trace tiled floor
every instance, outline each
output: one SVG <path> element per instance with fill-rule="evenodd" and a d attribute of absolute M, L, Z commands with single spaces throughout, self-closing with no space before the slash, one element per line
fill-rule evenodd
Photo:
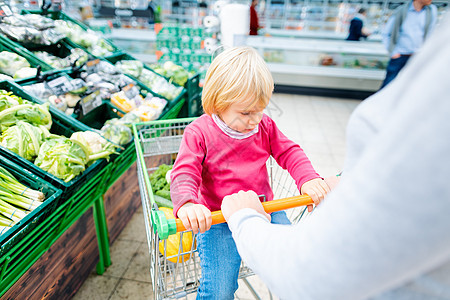
<path fill-rule="evenodd" d="M 312 162 L 317 171 L 323 176 L 330 176 L 338 173 L 342 167 L 345 156 L 345 129 L 349 116 L 360 101 L 318 97 L 281 94 L 275 94 L 266 113 L 274 119 L 281 130 L 291 139 L 300 144 Z M 135 300 L 144 299 L 153 299 L 151 281 L 149 269 L 149 257 L 142 208 L 135 215 L 111 248 L 112 264 L 102 276 L 97 275 L 94 270 L 74 298 L 76 300 L 131 299 Z M 266 286 L 254 275 L 249 280 L 257 291 L 262 299 L 271 299 Z M 240 299 L 254 299 L 244 283 L 240 281 L 240 286 L 237 295 Z M 189 299 L 196 297 L 192 295 Z"/>

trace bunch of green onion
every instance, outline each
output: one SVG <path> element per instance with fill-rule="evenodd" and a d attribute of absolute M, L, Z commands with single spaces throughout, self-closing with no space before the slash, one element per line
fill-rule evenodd
<path fill-rule="evenodd" d="M 0 235 L 19 222 L 29 213 L 41 205 L 45 198 L 45 196 L 42 192 L 30 189 L 16 180 L 14 176 L 0 165 Z"/>

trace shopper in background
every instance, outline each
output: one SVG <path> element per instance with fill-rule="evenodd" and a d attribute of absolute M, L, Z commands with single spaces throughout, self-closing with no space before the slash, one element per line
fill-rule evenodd
<path fill-rule="evenodd" d="M 249 34 L 252 35 L 258 35 L 259 26 L 258 15 L 256 9 L 257 3 L 258 5 L 258 0 L 252 0 L 250 8 L 250 30 Z"/>
<path fill-rule="evenodd" d="M 359 105 L 350 118 L 347 130 L 347 154 L 341 180 L 310 217 L 297 226 L 279 226 L 270 224 L 261 212 L 262 206 L 252 192 L 235 194 L 223 200 L 222 210 L 232 232 L 242 259 L 262 278 L 272 292 L 282 299 L 389 299 L 450 299 L 450 219 L 448 215 L 450 208 L 450 139 L 450 84 L 450 12 L 445 20 L 394 82 Z"/>
<path fill-rule="evenodd" d="M 362 8 L 360 8 L 354 18 L 351 20 L 349 30 L 349 34 L 347 38 L 347 40 L 352 41 L 360 41 L 362 37 L 364 39 L 366 38 L 371 34 L 365 30 L 364 26 L 364 22 L 367 14 L 366 9 Z"/>
<path fill-rule="evenodd" d="M 414 0 L 401 6 L 396 10 L 388 21 L 383 32 L 383 42 L 391 57 L 386 70 L 386 76 L 381 86 L 381 89 L 394 79 L 407 62 L 412 55 L 419 50 L 426 38 L 434 28 L 437 20 L 437 10 L 436 6 L 432 5 L 432 0 Z"/>
<path fill-rule="evenodd" d="M 202 97 L 203 108 L 206 114 L 191 123 L 184 132 L 178 155 L 171 173 L 171 196 L 174 206 L 174 214 L 181 219 L 185 227 L 199 233 L 197 237 L 197 247 L 200 258 L 202 273 L 197 299 L 232 299 L 238 287 L 238 277 L 241 260 L 227 224 L 219 224 L 211 226 L 211 210 L 219 210 L 223 197 L 242 189 L 253 189 L 270 201 L 273 197 L 266 165 L 267 161 L 271 155 L 280 166 L 288 170 L 294 179 L 301 194 L 308 193 L 317 205 L 329 190 L 327 185 L 315 171 L 309 160 L 301 148 L 281 133 L 272 119 L 262 112 L 271 97 L 274 86 L 273 79 L 263 59 L 254 48 L 247 47 L 238 47 L 225 50 L 214 59 L 206 74 Z M 290 224 L 285 212 L 276 212 L 271 215 L 272 223 L 283 224 Z"/>

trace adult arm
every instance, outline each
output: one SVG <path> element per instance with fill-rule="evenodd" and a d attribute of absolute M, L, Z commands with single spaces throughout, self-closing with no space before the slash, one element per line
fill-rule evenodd
<path fill-rule="evenodd" d="M 385 26 L 382 32 L 382 40 L 383 44 L 388 51 L 389 51 L 390 42 L 391 36 L 395 21 L 395 15 L 394 15 L 390 17 L 385 25 Z"/>
<path fill-rule="evenodd" d="M 450 75 L 450 56 L 450 29 L 432 36 L 430 41 L 393 84 L 366 101 L 376 102 L 388 97 L 397 103 L 388 122 L 382 125 L 377 134 L 370 142 L 353 168 L 346 171 L 336 189 L 330 193 L 325 202 L 312 216 L 296 226 L 271 225 L 262 215 L 249 208 L 240 210 L 229 217 L 228 222 L 240 254 L 244 261 L 256 272 L 276 295 L 283 299 L 362 299 L 398 286 L 450 260 L 450 241 L 447 237 L 450 226 L 448 215 L 450 208 L 450 189 L 448 185 L 450 174 L 450 144 L 446 137 L 450 136 L 450 103 L 448 99 L 450 86 L 444 82 Z"/>

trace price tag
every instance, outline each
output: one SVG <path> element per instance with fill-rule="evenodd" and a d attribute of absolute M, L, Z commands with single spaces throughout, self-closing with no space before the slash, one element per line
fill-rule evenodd
<path fill-rule="evenodd" d="M 89 73 L 96 73 L 98 70 L 98 66 L 100 62 L 100 59 L 97 59 L 89 61 L 86 64 L 88 74 Z"/>
<path fill-rule="evenodd" d="M 84 97 L 80 100 L 81 107 L 84 115 L 88 114 L 88 113 L 102 104 L 102 100 L 100 94 L 100 90 L 97 90 L 89 95 Z"/>
<path fill-rule="evenodd" d="M 124 87 L 122 90 L 125 94 L 128 99 L 133 99 L 137 96 L 140 95 L 139 90 L 135 85 L 131 83 Z"/>
<path fill-rule="evenodd" d="M 0 2 L 0 18 L 7 17 L 8 17 L 14 14 L 13 13 L 10 8 L 9 5 L 5 4 L 4 2 Z"/>
<path fill-rule="evenodd" d="M 47 84 L 52 91 L 57 95 L 61 95 L 73 90 L 73 87 L 68 78 L 64 76 L 62 76 L 47 82 Z"/>

